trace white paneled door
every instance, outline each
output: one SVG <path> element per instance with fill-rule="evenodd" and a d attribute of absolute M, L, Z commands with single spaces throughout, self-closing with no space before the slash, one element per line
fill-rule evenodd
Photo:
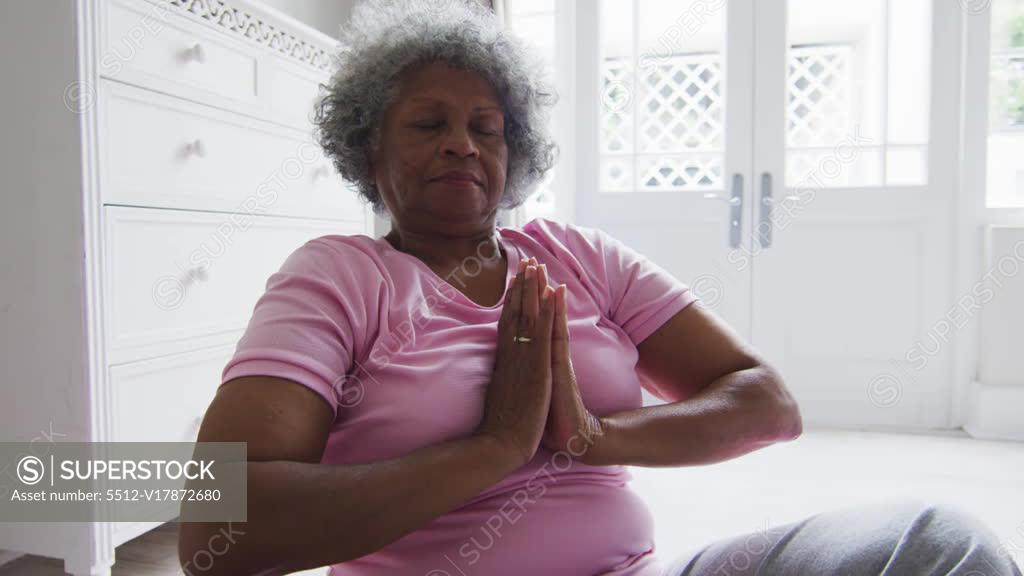
<path fill-rule="evenodd" d="M 702 300 L 777 365 L 800 400 L 807 423 L 854 426 L 943 427 L 950 425 L 952 333 L 959 328 L 956 311 L 964 312 L 949 288 L 954 240 L 950 234 L 956 184 L 957 43 L 935 39 L 957 37 L 960 3 L 915 0 L 602 0 L 575 2 L 576 210 L 578 223 L 601 228 L 650 257 L 691 286 Z"/>
<path fill-rule="evenodd" d="M 578 97 L 576 214 L 578 223 L 598 227 L 654 259 L 679 278 L 684 279 L 744 337 L 749 337 L 751 326 L 751 268 L 731 262 L 734 253 L 750 253 L 752 236 L 742 232 L 750 224 L 753 157 L 751 133 L 753 105 L 753 15 L 750 2 L 729 11 L 703 2 L 602 0 L 577 3 L 578 42 L 593 42 L 593 46 L 580 46 L 577 68 L 578 94 L 596 91 L 598 98 Z M 688 32 L 673 22 L 687 14 L 695 18 Z"/>

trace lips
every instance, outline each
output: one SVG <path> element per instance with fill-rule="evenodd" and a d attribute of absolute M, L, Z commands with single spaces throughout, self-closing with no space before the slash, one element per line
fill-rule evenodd
<path fill-rule="evenodd" d="M 459 171 L 450 171 L 432 179 L 432 181 L 439 181 L 449 183 L 466 185 L 467 184 L 483 185 L 481 179 L 471 172 Z"/>

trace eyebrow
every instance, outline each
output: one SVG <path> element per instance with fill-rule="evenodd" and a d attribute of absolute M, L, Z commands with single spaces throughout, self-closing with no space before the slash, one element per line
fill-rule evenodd
<path fill-rule="evenodd" d="M 442 101 L 438 99 L 427 96 L 416 96 L 409 99 L 413 102 L 441 103 Z M 474 107 L 474 111 L 494 110 L 502 113 L 502 109 L 498 106 L 492 105 L 486 105 L 484 106 L 478 106 Z"/>

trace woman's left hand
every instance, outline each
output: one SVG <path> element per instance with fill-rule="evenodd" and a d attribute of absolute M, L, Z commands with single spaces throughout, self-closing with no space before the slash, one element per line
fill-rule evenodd
<path fill-rule="evenodd" d="M 598 465 L 600 458 L 601 439 L 604 433 L 602 422 L 586 408 L 580 395 L 571 361 L 566 299 L 566 287 L 563 283 L 555 288 L 555 314 L 551 345 L 552 373 L 552 393 L 546 427 L 541 442 L 545 448 L 555 452 L 565 450 L 576 460 L 585 464 Z"/>

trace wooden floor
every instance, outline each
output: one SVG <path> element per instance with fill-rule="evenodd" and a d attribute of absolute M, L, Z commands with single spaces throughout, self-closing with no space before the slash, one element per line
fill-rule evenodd
<path fill-rule="evenodd" d="M 116 560 L 112 572 L 113 576 L 180 576 L 182 572 L 179 566 L 176 552 L 177 544 L 177 524 L 168 523 L 118 547 L 116 551 Z M 0 567 L 0 576 L 64 576 L 63 561 L 29 555 L 17 559 L 12 562 Z"/>
<path fill-rule="evenodd" d="M 179 566 L 177 555 L 177 523 L 168 523 L 130 541 L 117 548 L 115 564 L 112 570 L 112 576 L 182 576 L 183 572 Z M 29 555 L 17 559 L 0 567 L 0 576 L 64 576 L 63 561 Z M 317 570 L 305 571 L 294 575 L 321 576 L 326 574 L 327 568 Z"/>
<path fill-rule="evenodd" d="M 675 468 L 632 468 L 634 490 L 647 501 L 655 518 L 657 555 L 667 561 L 699 544 L 784 523 L 824 510 L 891 496 L 910 496 L 952 502 L 986 521 L 1018 563 L 1024 566 L 1024 491 L 1019 489 L 1024 473 L 1024 443 L 976 441 L 957 434 L 941 436 L 824 430 L 808 430 L 795 442 L 778 445 L 714 466 Z M 118 547 L 112 576 L 180 576 L 176 554 L 176 524 L 167 524 Z M 62 561 L 26 555 L 0 567 L 0 576 L 63 576 Z M 323 569 L 302 574 L 326 574 Z"/>

